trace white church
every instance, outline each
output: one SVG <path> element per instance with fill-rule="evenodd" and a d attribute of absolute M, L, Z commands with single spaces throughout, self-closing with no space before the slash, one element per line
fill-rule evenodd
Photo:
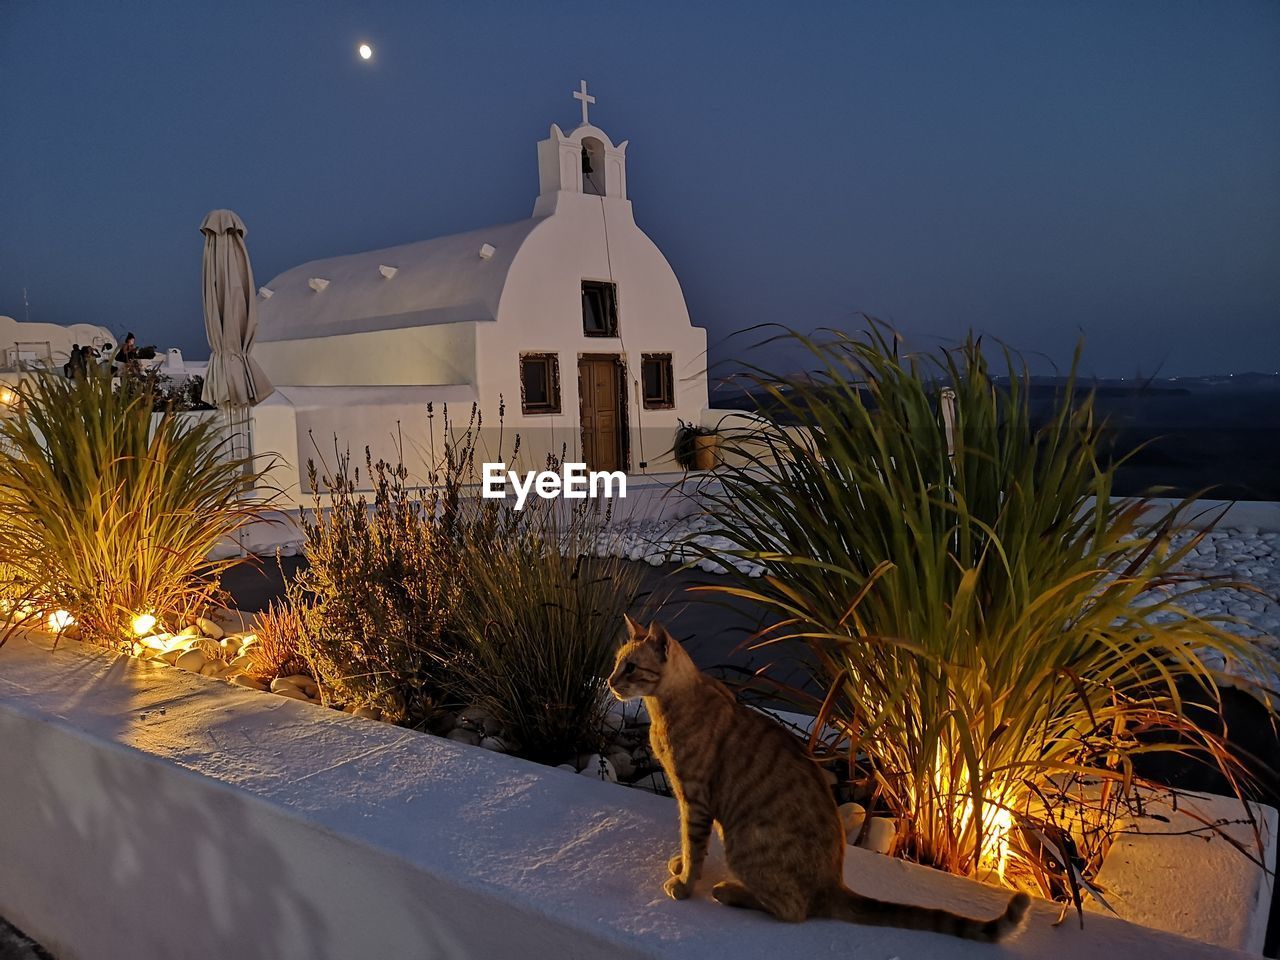
<path fill-rule="evenodd" d="M 305 263 L 279 275 L 258 289 L 259 328 L 253 354 L 277 390 L 253 411 L 254 449 L 280 453 L 292 468 L 279 484 L 306 499 L 295 478 L 310 459 L 332 463 L 336 444 L 362 463 L 365 445 L 378 457 L 394 458 L 398 439 L 410 473 L 424 473 L 441 440 L 429 436 L 425 406 L 433 404 L 437 435 L 444 403 L 456 428 L 464 428 L 473 403 L 480 405 L 485 424 L 476 460 L 510 459 L 513 434 L 521 435 L 521 464 L 540 469 L 549 455 L 586 463 L 589 469 L 655 474 L 677 470 L 670 455 L 678 421 L 708 423 L 706 331 L 692 325 L 678 280 L 660 250 L 636 224 L 627 191 L 626 141 L 616 144 L 588 119 L 586 82 L 574 96 L 581 102 L 582 123 L 568 134 L 555 124 L 537 149 L 540 191 L 529 219 L 421 242 Z M 499 397 L 505 405 L 503 437 L 499 444 Z"/>

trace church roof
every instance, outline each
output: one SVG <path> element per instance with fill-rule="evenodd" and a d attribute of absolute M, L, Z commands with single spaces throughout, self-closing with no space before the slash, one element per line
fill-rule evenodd
<path fill-rule="evenodd" d="M 445 323 L 494 320 L 508 272 L 521 245 L 544 218 L 533 218 L 502 225 L 373 251 L 312 261 L 286 271 L 260 288 L 258 342 L 301 339 Z"/>

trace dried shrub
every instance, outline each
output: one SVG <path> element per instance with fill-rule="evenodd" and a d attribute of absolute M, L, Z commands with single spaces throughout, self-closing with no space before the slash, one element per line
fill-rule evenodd
<path fill-rule="evenodd" d="M 302 615 L 291 602 L 273 602 L 257 618 L 256 632 L 257 642 L 248 648 L 247 655 L 251 661 L 253 675 L 270 680 L 279 677 L 310 673 L 310 669 L 300 651 Z"/>
<path fill-rule="evenodd" d="M 343 702 L 378 708 L 389 721 L 414 724 L 423 722 L 438 698 L 442 670 L 447 662 L 449 611 L 455 595 L 455 551 L 429 520 L 435 512 L 431 493 L 410 491 L 402 467 L 366 460 L 374 488 L 373 504 L 356 492 L 359 473 L 350 470 L 349 457 L 342 456 L 337 470 L 323 479 L 331 503 L 324 510 L 317 506 L 314 520 L 303 517 L 309 566 L 292 588 L 294 605 L 300 610 L 299 650 L 317 679 L 325 681 Z"/>
<path fill-rule="evenodd" d="M 325 682 L 343 702 L 378 708 L 389 721 L 421 726 L 440 698 L 454 650 L 452 619 L 459 588 L 459 509 L 462 489 L 472 472 L 480 418 L 475 408 L 462 439 L 451 439 L 423 488 L 411 487 L 404 463 L 374 462 L 366 449 L 365 475 L 372 483 L 372 501 L 360 491 L 360 470 L 352 466 L 349 453 L 336 454 L 336 468 L 322 473 L 312 461 L 308 467 L 314 499 L 313 515 L 302 514 L 308 568 L 291 588 L 291 600 L 302 616 L 298 648 L 317 679 Z"/>
<path fill-rule="evenodd" d="M 291 591 L 301 614 L 300 651 L 317 677 L 345 702 L 380 708 L 387 719 L 423 726 L 437 705 L 478 705 L 502 724 L 508 743 L 535 760 L 555 760 L 601 746 L 606 684 L 622 618 L 639 588 L 641 572 L 636 565 L 600 556 L 609 516 L 590 504 L 571 509 L 558 502 L 531 498 L 521 512 L 478 496 L 475 452 L 481 420 L 474 406 L 465 429 L 455 435 L 444 410 L 444 449 L 422 489 L 411 488 L 404 465 L 365 461 L 373 499 L 358 493 L 359 476 L 346 456 L 338 456 L 336 469 L 321 476 L 312 466 L 312 488 L 318 492 L 313 518 L 303 517 L 310 566 Z M 516 465 L 521 452 L 517 436 L 509 456 L 499 458 Z"/>
<path fill-rule="evenodd" d="M 463 584 L 457 611 L 461 648 L 453 689 L 456 699 L 481 706 L 500 723 L 511 746 L 521 755 L 543 762 L 559 762 L 580 752 L 601 750 L 608 678 L 623 618 L 641 587 L 641 569 L 637 564 L 601 555 L 601 539 L 607 535 L 607 515 L 591 504 L 573 510 L 558 502 L 530 499 L 522 512 L 505 514 L 499 536 L 467 537 L 463 550 Z"/>

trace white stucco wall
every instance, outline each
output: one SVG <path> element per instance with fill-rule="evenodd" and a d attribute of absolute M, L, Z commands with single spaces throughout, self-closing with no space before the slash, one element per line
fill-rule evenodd
<path fill-rule="evenodd" d="M 565 445 L 572 459 L 582 457 L 577 366 L 581 355 L 618 355 L 624 359 L 627 394 L 626 414 L 630 435 L 632 472 L 658 472 L 674 469 L 669 454 L 678 418 L 697 423 L 707 403 L 706 332 L 692 325 L 676 275 L 654 242 L 634 222 L 630 201 L 562 192 L 540 206 L 550 215 L 526 240 L 510 271 L 496 323 L 477 328 L 477 353 L 484 359 L 479 368 L 478 394 L 487 406 L 500 394 L 507 398 L 508 422 L 539 449 L 558 451 Z M 552 352 L 560 358 L 561 414 L 526 416 L 520 414 L 519 352 Z M 581 281 L 603 280 L 616 284 L 619 337 L 587 337 L 582 324 Z M 676 392 L 674 409 L 644 410 L 640 381 L 642 354 L 671 353 Z"/>
<path fill-rule="evenodd" d="M 314 461 L 320 471 L 336 468 L 338 455 L 350 452 L 352 465 L 359 469 L 362 489 L 369 489 L 366 448 L 374 461 L 404 462 L 413 483 L 426 483 L 427 474 L 443 452 L 443 425 L 446 404 L 452 421 L 463 429 L 475 395 L 470 385 L 430 387 L 390 386 L 277 387 L 276 394 L 252 410 L 252 445 L 255 455 L 276 457 L 280 462 L 266 479 L 266 484 L 282 492 L 282 505 L 309 505 L 313 498 L 307 482 L 307 461 Z M 428 419 L 427 402 L 434 404 L 434 419 Z"/>
<path fill-rule="evenodd" d="M 915 960 L 989 960 L 994 957 L 1132 960 L 1247 956 L 1102 916 L 1055 926 L 1056 906 L 1034 903 L 1025 930 L 999 948 L 931 933 L 813 920 L 797 926 L 711 902 L 709 888 L 726 873 L 716 844 L 696 898 L 676 903 L 660 893 L 666 862 L 677 840 L 674 802 L 471 747 L 141 662 L 68 646 L 55 654 L 17 639 L 0 652 L 0 913 L 46 945 L 60 960 L 147 958 L 314 960 L 390 957 L 654 960 L 773 960 L 780 957 L 909 957 Z M 845 881 L 863 893 L 980 914 L 996 913 L 1007 893 L 850 847 Z"/>
<path fill-rule="evenodd" d="M 305 458 L 301 458 L 296 411 L 292 403 L 278 390 L 252 409 L 250 423 L 250 445 L 253 455 L 259 458 L 259 469 L 265 469 L 269 460 L 273 465 L 261 485 L 264 491 L 279 491 L 284 505 L 293 505 L 303 502 L 303 477 L 299 471 L 299 464 L 305 464 Z"/>
<path fill-rule="evenodd" d="M 449 323 L 319 337 L 266 342 L 255 345 L 254 354 L 275 386 L 365 386 L 474 384 L 476 379 L 475 323 Z"/>

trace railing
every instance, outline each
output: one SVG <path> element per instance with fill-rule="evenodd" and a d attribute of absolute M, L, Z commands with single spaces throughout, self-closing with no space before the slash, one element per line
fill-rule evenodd
<path fill-rule="evenodd" d="M 56 356 L 49 341 L 16 342 L 5 345 L 0 360 L 0 372 L 17 372 L 30 370 L 55 369 L 59 365 L 66 362 L 67 357 Z"/>

